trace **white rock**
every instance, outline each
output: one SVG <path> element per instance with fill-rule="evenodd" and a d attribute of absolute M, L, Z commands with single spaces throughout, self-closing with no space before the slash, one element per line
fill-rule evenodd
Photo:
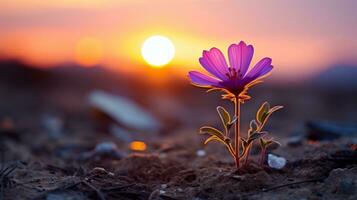
<path fill-rule="evenodd" d="M 158 120 L 148 112 L 146 111 L 140 106 L 134 102 L 126 98 L 101 91 L 93 91 L 89 96 L 89 102 L 91 106 L 105 113 L 116 121 L 120 123 L 129 127 L 145 131 L 151 131 L 155 132 L 160 128 L 160 124 Z"/>
<path fill-rule="evenodd" d="M 116 144 L 112 142 L 100 142 L 102 143 L 98 143 L 95 148 L 95 152 L 102 154 L 111 153 L 117 151 L 118 149 Z"/>
<path fill-rule="evenodd" d="M 163 159 L 167 158 L 167 154 L 165 153 L 160 153 L 159 156 L 159 158 Z"/>
<path fill-rule="evenodd" d="M 268 163 L 269 167 L 276 169 L 281 169 L 285 166 L 287 161 L 286 160 L 284 157 L 279 157 L 272 154 L 268 154 Z"/>
<path fill-rule="evenodd" d="M 197 149 L 196 154 L 198 157 L 202 157 L 206 155 L 206 154 L 205 150 L 198 150 Z"/>
<path fill-rule="evenodd" d="M 57 139 L 61 137 L 63 135 L 64 123 L 63 119 L 57 116 L 52 115 L 48 114 L 44 114 L 42 117 L 42 125 L 43 127 L 51 138 Z"/>

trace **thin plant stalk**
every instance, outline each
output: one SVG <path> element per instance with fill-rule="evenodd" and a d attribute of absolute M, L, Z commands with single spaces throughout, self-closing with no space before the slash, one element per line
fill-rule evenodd
<path fill-rule="evenodd" d="M 265 159 L 266 152 L 266 148 L 263 148 L 261 152 L 260 165 L 263 166 Z"/>
<path fill-rule="evenodd" d="M 247 165 L 248 163 L 250 153 L 251 147 L 253 145 L 249 145 L 246 153 L 246 156 L 244 165 Z M 257 130 L 259 133 L 261 131 L 265 123 L 262 124 L 262 126 L 261 124 Z"/>
<path fill-rule="evenodd" d="M 236 167 L 239 168 L 240 166 L 240 101 L 238 96 L 237 96 L 234 102 L 235 104 L 235 116 L 237 120 L 235 124 L 235 157 Z"/>
<path fill-rule="evenodd" d="M 249 145 L 246 155 L 245 161 L 244 165 L 247 165 L 248 164 L 249 156 L 251 148 L 251 145 Z"/>

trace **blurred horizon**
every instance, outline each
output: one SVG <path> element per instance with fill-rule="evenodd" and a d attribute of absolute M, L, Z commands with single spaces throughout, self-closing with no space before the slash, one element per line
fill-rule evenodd
<path fill-rule="evenodd" d="M 43 67 L 57 66 L 70 63 L 85 66 L 104 66 L 112 70 L 124 72 L 131 72 L 154 73 L 160 71 L 168 76 L 173 73 L 184 78 L 189 70 L 205 71 L 200 67 L 198 60 L 203 50 L 218 46 L 226 55 L 227 47 L 232 43 L 237 43 L 241 40 L 253 45 L 255 49 L 253 64 L 263 57 L 272 57 L 275 68 L 271 79 L 278 80 L 300 81 L 320 73 L 329 68 L 338 65 L 357 66 L 357 14 L 355 10 L 357 2 L 352 0 L 334 1 L 335 0 L 301 1 L 284 0 L 254 1 L 225 1 L 225 3 L 215 0 L 196 0 L 170 1 L 158 0 L 150 1 L 107 0 L 101 1 L 97 0 L 89 1 L 82 0 L 46 1 L 24 0 L 6 0 L 0 2 L 0 59 L 16 59 L 34 66 Z M 171 39 L 176 48 L 176 54 L 172 62 L 167 65 L 166 69 L 152 69 L 145 63 L 140 54 L 140 48 L 145 39 L 153 35 L 164 35 Z"/>

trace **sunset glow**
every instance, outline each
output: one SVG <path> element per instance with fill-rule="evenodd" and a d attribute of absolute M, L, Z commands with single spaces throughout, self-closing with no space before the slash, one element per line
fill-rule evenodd
<path fill-rule="evenodd" d="M 183 77 L 188 69 L 199 68 L 197 57 L 201 56 L 201 51 L 210 47 L 225 48 L 231 43 L 243 40 L 256 44 L 258 49 L 255 53 L 260 58 L 265 52 L 275 58 L 274 65 L 280 67 L 276 69 L 274 78 L 296 79 L 323 70 L 332 65 L 343 62 L 356 63 L 357 33 L 357 27 L 355 21 L 357 15 L 353 8 L 357 6 L 356 1 L 349 1 L 342 3 L 332 0 L 323 0 L 313 1 L 304 0 L 291 3 L 279 0 L 263 1 L 254 0 L 250 1 L 228 1 L 223 4 L 219 1 L 212 0 L 180 1 L 129 1 L 125 0 L 85 1 L 79 0 L 67 1 L 54 1 L 6 0 L 0 2 L 0 58 L 15 58 L 35 65 L 48 67 L 66 62 L 76 63 L 85 67 L 99 65 L 120 71 L 140 71 L 149 65 L 154 66 L 163 66 L 169 62 L 170 66 L 178 66 L 174 71 Z M 149 50 L 142 54 L 143 41 L 154 35 L 160 35 L 167 36 L 174 45 L 174 57 L 171 61 L 172 51 L 167 52 L 168 58 L 158 57 L 157 51 Z M 295 68 L 299 68 L 298 72 L 294 71 Z"/>
<path fill-rule="evenodd" d="M 99 64 L 102 57 L 102 46 L 99 40 L 92 38 L 83 38 L 77 43 L 75 51 L 75 58 L 77 63 L 84 66 L 88 67 L 97 65 Z"/>

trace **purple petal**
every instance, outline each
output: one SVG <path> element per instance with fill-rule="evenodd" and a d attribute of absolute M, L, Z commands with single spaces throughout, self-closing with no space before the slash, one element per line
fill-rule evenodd
<path fill-rule="evenodd" d="M 199 60 L 202 66 L 209 72 L 213 75 L 222 80 L 224 80 L 228 78 L 226 75 L 229 71 L 228 72 L 228 67 L 225 59 L 223 54 L 220 50 L 216 48 L 213 48 L 209 51 L 203 51 L 203 55 Z"/>
<path fill-rule="evenodd" d="M 204 57 L 200 57 L 199 60 L 200 63 L 206 70 L 207 71 L 212 75 L 218 78 L 221 76 L 219 72 L 217 71 L 216 67 L 209 62 L 209 60 Z"/>
<path fill-rule="evenodd" d="M 266 58 L 268 57 L 264 58 L 257 63 L 252 70 L 251 69 L 245 77 L 246 78 L 253 80 L 257 78 L 266 74 L 273 69 L 273 66 L 271 64 L 272 61 L 271 58 Z"/>
<path fill-rule="evenodd" d="M 219 86 L 219 81 L 215 79 L 201 73 L 196 71 L 190 71 L 188 75 L 192 82 L 195 84 L 203 86 Z"/>
<path fill-rule="evenodd" d="M 248 45 L 248 46 L 242 41 L 237 45 L 238 44 L 233 44 L 229 46 L 228 51 L 228 55 L 231 68 L 232 67 L 237 70 L 241 70 L 240 71 L 243 77 L 245 75 L 248 69 L 254 53 L 254 49 L 252 45 Z"/>
<path fill-rule="evenodd" d="M 273 68 L 273 67 L 274 66 L 270 65 L 261 70 L 259 74 L 258 73 L 258 77 L 260 77 L 265 75 L 270 72 Z"/>

